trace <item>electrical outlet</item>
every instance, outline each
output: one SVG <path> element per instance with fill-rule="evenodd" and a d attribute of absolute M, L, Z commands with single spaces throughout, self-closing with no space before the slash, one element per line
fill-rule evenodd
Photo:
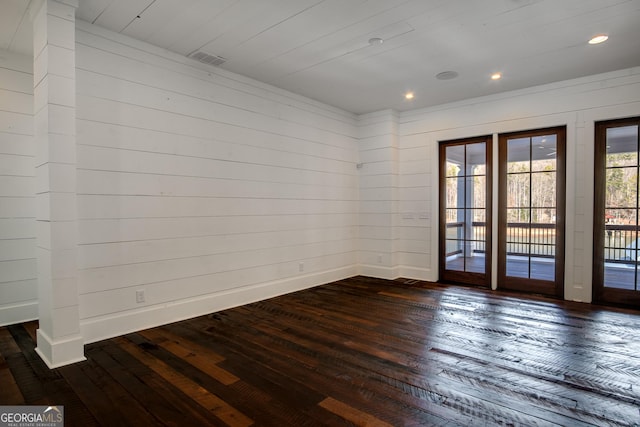
<path fill-rule="evenodd" d="M 377 259 L 377 261 L 379 264 L 382 263 L 382 255 L 380 254 L 378 254 Z"/>
<path fill-rule="evenodd" d="M 301 262 L 299 264 L 299 271 L 302 272 L 304 271 L 304 264 L 305 263 Z"/>
<path fill-rule="evenodd" d="M 136 291 L 136 302 L 139 303 L 144 303 L 145 301 L 145 294 L 144 290 L 140 290 Z"/>

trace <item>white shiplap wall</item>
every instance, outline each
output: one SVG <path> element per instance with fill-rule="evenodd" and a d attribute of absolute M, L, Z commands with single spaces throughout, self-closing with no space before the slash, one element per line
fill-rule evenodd
<path fill-rule="evenodd" d="M 79 21 L 76 34 L 80 316 L 83 336 L 87 342 L 236 305 L 354 275 L 357 270 L 358 179 L 356 165 L 358 158 L 356 121 L 354 115 L 219 69 L 211 68 Z M 146 302 L 136 303 L 136 291 L 144 290 Z"/>
<path fill-rule="evenodd" d="M 565 268 L 565 299 L 589 302 L 591 298 L 593 195 L 593 166 L 594 122 L 604 120 L 640 115 L 640 67 L 625 70 L 454 103 L 431 108 L 401 113 L 398 118 L 399 128 L 397 212 L 395 227 L 396 244 L 395 248 L 396 268 L 412 277 L 433 280 L 438 280 L 438 141 L 494 134 L 494 144 L 498 133 L 563 125 L 567 125 L 567 216 Z M 497 216 L 497 200 L 494 198 L 494 212 Z M 494 165 L 498 153 L 494 146 Z M 497 185 L 494 181 L 494 194 L 497 194 Z"/>
<path fill-rule="evenodd" d="M 37 290 L 35 198 L 35 145 L 33 135 L 33 61 L 31 57 L 20 55 L 5 51 L 0 51 L 0 325 L 10 324 L 37 318 Z"/>

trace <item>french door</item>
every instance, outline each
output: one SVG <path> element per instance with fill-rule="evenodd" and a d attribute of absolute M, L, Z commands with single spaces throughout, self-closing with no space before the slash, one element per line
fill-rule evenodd
<path fill-rule="evenodd" d="M 593 300 L 602 303 L 616 303 L 640 306 L 640 280 L 638 264 L 640 260 L 639 235 L 639 177 L 639 137 L 640 117 L 634 118 L 596 123 L 595 130 L 594 246 Z"/>
<path fill-rule="evenodd" d="M 440 169 L 440 217 L 439 238 L 440 280 L 445 281 L 484 286 L 490 286 L 491 254 L 491 136 L 441 142 L 439 151 Z"/>
<path fill-rule="evenodd" d="M 564 127 L 559 127 L 499 135 L 499 154 L 498 271 L 498 288 L 563 297 L 564 260 L 565 182 L 565 144 L 566 132 Z"/>

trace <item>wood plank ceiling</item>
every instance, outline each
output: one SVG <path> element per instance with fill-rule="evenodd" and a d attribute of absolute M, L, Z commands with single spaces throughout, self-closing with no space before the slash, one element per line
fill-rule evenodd
<path fill-rule="evenodd" d="M 362 113 L 391 108 L 401 111 L 636 66 L 640 66 L 640 0 L 485 0 L 481 1 L 415 0 L 82 0 L 76 14 L 78 18 L 186 56 L 198 51 L 226 59 L 220 67 L 327 103 L 355 113 Z M 24 51 L 25 11 L 36 0 L 0 0 L 0 48 Z M 601 45 L 588 45 L 587 41 L 597 33 L 607 33 L 611 40 Z M 439 80 L 434 76 L 445 71 L 455 71 L 459 77 L 449 80 Z M 495 72 L 504 73 L 501 80 L 493 81 L 488 77 Z M 416 97 L 408 102 L 402 95 L 412 90 Z M 380 38 L 384 43 L 368 43 L 371 38 Z"/>

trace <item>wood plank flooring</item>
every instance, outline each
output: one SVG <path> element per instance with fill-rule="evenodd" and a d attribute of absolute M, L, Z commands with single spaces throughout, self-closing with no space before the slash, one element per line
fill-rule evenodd
<path fill-rule="evenodd" d="M 489 425 L 640 426 L 640 313 L 515 294 L 402 280 L 391 281 L 357 277 L 323 286 L 86 346 L 87 361 L 53 370 L 47 369 L 34 350 L 35 322 L 0 328 L 0 404 L 64 404 L 67 426 L 225 426 L 349 426 L 484 426 Z"/>

